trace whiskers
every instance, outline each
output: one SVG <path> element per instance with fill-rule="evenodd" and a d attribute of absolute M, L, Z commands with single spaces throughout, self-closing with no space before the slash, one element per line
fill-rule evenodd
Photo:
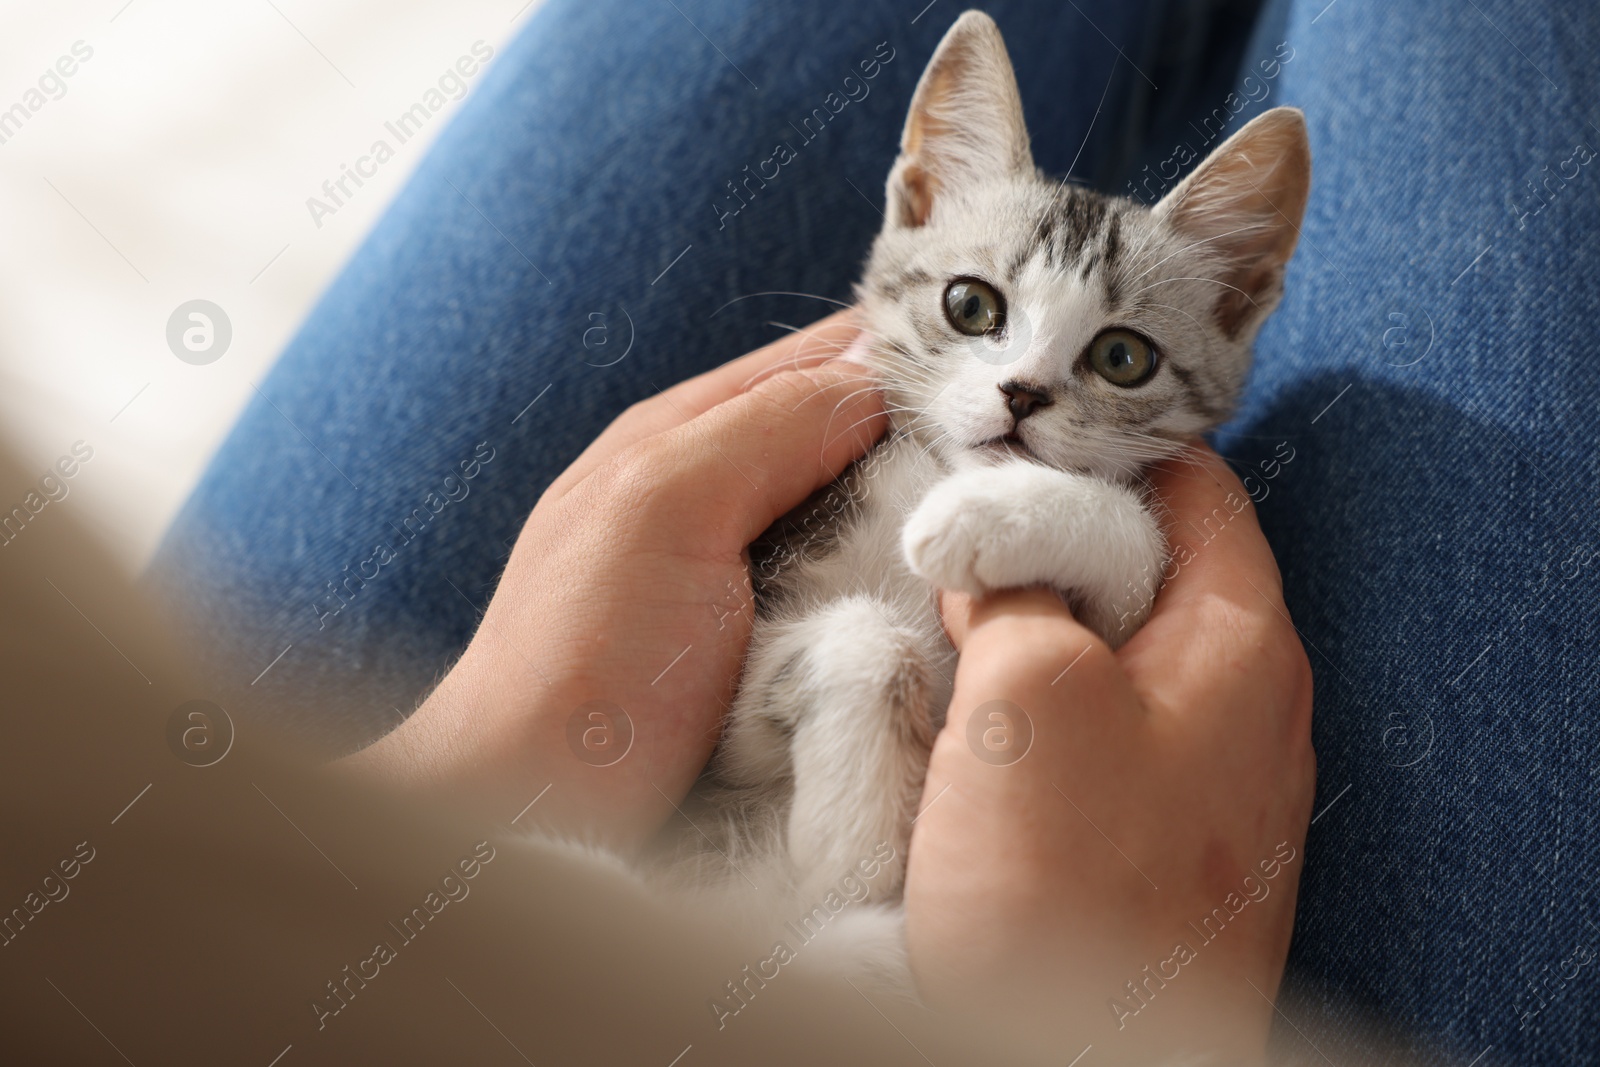
<path fill-rule="evenodd" d="M 749 299 L 768 296 L 789 296 L 813 299 L 834 305 L 841 309 L 849 308 L 851 304 L 818 294 L 795 291 L 764 291 L 737 297 L 721 306 L 707 318 L 713 318 L 722 311 L 736 303 Z"/>
<path fill-rule="evenodd" d="M 1158 267 L 1176 257 L 1193 251 L 1211 242 L 1221 240 L 1242 233 L 1267 230 L 1267 226 L 1258 223 L 1240 227 L 1183 245 L 1161 259 L 1151 264 L 1130 280 L 1130 283 L 1140 281 Z"/>
<path fill-rule="evenodd" d="M 1218 279 L 1196 276 L 1187 276 L 1162 279 L 1141 288 L 1128 295 L 1133 297 L 1161 285 L 1184 281 L 1191 281 L 1218 285 L 1236 292 L 1241 296 L 1253 307 L 1259 309 L 1259 305 L 1256 300 L 1243 290 L 1227 282 Z"/>
<path fill-rule="evenodd" d="M 799 327 L 776 321 L 770 321 L 766 324 L 792 333 L 801 335 L 806 339 L 797 346 L 793 355 L 777 363 L 763 367 L 752 374 L 741 383 L 741 391 L 746 391 L 768 378 L 789 370 L 803 369 L 819 365 L 842 354 L 847 349 L 848 344 L 820 336 L 817 324 L 806 327 Z"/>
<path fill-rule="evenodd" d="M 1055 448 L 1043 443 L 1032 448 L 1033 452 L 1050 465 L 1063 469 L 1124 482 L 1136 482 L 1151 467 L 1180 455 L 1189 448 L 1185 441 L 1155 434 L 1109 427 L 1079 429 L 1069 441 L 1057 443 Z"/>

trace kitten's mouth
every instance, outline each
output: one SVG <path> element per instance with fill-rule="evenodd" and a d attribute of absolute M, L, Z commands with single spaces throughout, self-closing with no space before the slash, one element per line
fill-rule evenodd
<path fill-rule="evenodd" d="M 997 458 L 1016 457 L 1031 459 L 1038 459 L 1016 433 L 1008 433 L 982 442 L 973 447 L 977 452 Z"/>

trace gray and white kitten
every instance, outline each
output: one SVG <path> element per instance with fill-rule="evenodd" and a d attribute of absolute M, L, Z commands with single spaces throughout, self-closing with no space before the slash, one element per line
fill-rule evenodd
<path fill-rule="evenodd" d="M 908 984 L 898 918 L 907 848 L 932 744 L 950 695 L 956 656 L 939 623 L 936 589 L 976 593 L 1041 584 L 1061 591 L 1079 618 L 1114 646 L 1127 640 L 1148 615 L 1167 549 L 1140 474 L 1228 416 L 1243 383 L 1257 330 L 1277 303 L 1307 197 L 1311 161 L 1301 113 L 1278 107 L 1244 126 L 1153 208 L 1046 179 L 1034 168 L 1015 79 L 1001 35 L 990 17 L 969 10 L 950 29 L 918 84 L 887 189 L 888 214 L 857 291 L 869 363 L 891 413 L 891 431 L 873 452 L 754 551 L 758 615 L 742 680 L 716 755 L 666 852 L 680 882 L 727 891 L 797 935 L 835 926 L 831 956 L 896 986 Z M 858 905 L 834 918 L 843 897 Z"/>

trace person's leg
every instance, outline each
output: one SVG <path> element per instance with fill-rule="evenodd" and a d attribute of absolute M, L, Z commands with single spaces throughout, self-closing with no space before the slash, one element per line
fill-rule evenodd
<path fill-rule="evenodd" d="M 1315 739 L 1320 779 L 1288 979 L 1286 1009 L 1317 1048 L 1286 1025 L 1277 1036 L 1298 1062 L 1358 1062 L 1375 1038 L 1357 1031 L 1348 1007 L 1370 1008 L 1416 1047 L 1470 1062 L 1564 1064 L 1600 1061 L 1600 924 L 1595 849 L 1600 840 L 1597 625 L 1600 357 L 1591 326 L 1600 316 L 1600 80 L 1600 13 L 1592 6 L 1486 0 L 1301 0 L 1279 4 L 1250 59 L 1278 60 L 1268 100 L 1305 108 L 1313 145 L 1314 187 L 1282 307 L 1262 332 L 1245 408 L 1219 444 L 1246 467 L 1316 673 Z"/>
<path fill-rule="evenodd" d="M 466 643 L 525 515 L 546 484 L 627 404 L 773 338 L 769 321 L 803 325 L 845 300 L 880 218 L 883 187 L 915 80 L 958 9 L 902 1 L 838 5 L 552 0 L 489 66 L 483 82 L 357 255 L 325 295 L 232 432 L 160 550 L 151 579 L 173 592 L 213 655 L 216 700 L 236 708 L 303 703 L 300 732 L 346 747 L 396 724 Z M 989 7 L 1011 43 L 1041 166 L 1094 174 L 1116 123 L 1117 89 L 1105 90 L 1122 51 L 1139 57 L 1156 0 L 1138 4 L 1014 0 Z M 332 718 L 308 696 L 321 690 L 363 710 Z M 809 292 L 827 299 L 758 295 Z"/>

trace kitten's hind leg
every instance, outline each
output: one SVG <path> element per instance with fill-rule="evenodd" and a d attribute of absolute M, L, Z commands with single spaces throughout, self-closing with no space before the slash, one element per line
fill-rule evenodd
<path fill-rule="evenodd" d="M 938 661 L 948 653 L 938 635 L 896 619 L 893 605 L 865 595 L 845 597 L 813 613 L 794 634 L 805 650 L 793 683 L 802 689 L 805 710 L 795 723 L 792 745 L 794 793 L 788 819 L 787 844 L 803 892 L 825 892 L 849 873 L 865 884 L 870 901 L 898 899 L 912 820 L 922 789 L 933 737 L 932 711 L 949 690 Z M 868 868 L 878 872 L 871 879 L 862 876 Z"/>

